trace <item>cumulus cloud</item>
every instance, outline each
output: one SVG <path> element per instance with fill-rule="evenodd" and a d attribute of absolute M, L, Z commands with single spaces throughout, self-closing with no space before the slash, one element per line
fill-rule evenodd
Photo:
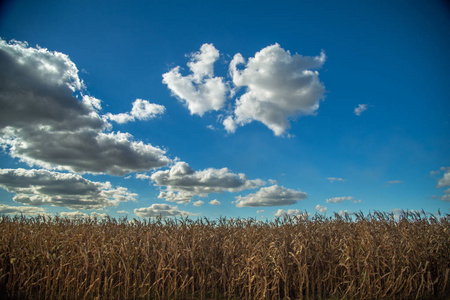
<path fill-rule="evenodd" d="M 307 195 L 301 191 L 286 188 L 282 186 L 275 185 L 261 188 L 258 192 L 243 197 L 241 196 L 236 197 L 236 207 L 255 207 L 274 206 L 278 206 L 291 205 L 296 203 L 307 198 Z"/>
<path fill-rule="evenodd" d="M 204 202 L 200 200 L 196 201 L 192 204 L 197 207 L 198 207 L 204 204 Z"/>
<path fill-rule="evenodd" d="M 326 200 L 327 203 L 342 203 L 344 201 L 349 201 L 354 203 L 358 203 L 362 201 L 360 200 L 355 200 L 354 197 L 350 196 L 346 197 L 334 197 L 327 199 Z"/>
<path fill-rule="evenodd" d="M 430 173 L 433 175 L 437 174 L 441 171 L 445 171 L 445 172 L 442 178 L 439 179 L 437 184 L 436 187 L 436 188 L 440 188 L 449 187 L 450 185 L 450 168 L 446 167 L 442 167 L 441 169 L 440 167 L 440 171 L 435 171 Z M 450 202 L 450 189 L 448 189 L 444 191 L 444 194 L 440 199 L 447 202 Z"/>
<path fill-rule="evenodd" d="M 135 200 L 137 194 L 132 193 L 123 187 L 119 187 L 113 188 L 109 182 L 95 182 L 85 179 L 78 175 L 70 173 L 62 173 L 45 170 L 7 169 L 0 169 L 0 188 L 4 189 L 16 195 L 12 198 L 15 202 L 33 206 L 49 205 L 56 206 L 62 206 L 74 209 L 94 209 L 112 206 L 116 206 L 121 202 L 131 201 Z"/>
<path fill-rule="evenodd" d="M 328 177 L 327 180 L 328 180 L 332 183 L 336 181 L 340 182 L 344 182 L 346 180 L 342 178 L 330 177 Z"/>
<path fill-rule="evenodd" d="M 289 209 L 286 211 L 282 209 L 278 209 L 278 211 L 273 215 L 277 217 L 282 217 L 286 216 L 293 217 L 306 218 L 310 216 L 311 215 L 310 213 L 302 212 L 301 210 L 297 209 Z"/>
<path fill-rule="evenodd" d="M 112 126 L 100 114 L 101 100 L 82 94 L 84 87 L 82 80 L 78 76 L 78 69 L 67 55 L 42 48 L 31 48 L 26 43 L 14 42 L 8 43 L 0 39 L 0 118 L 0 147 L 10 155 L 32 165 L 75 172 L 106 173 L 114 175 L 123 175 L 130 172 L 143 171 L 168 165 L 170 161 L 165 155 L 165 151 L 151 145 L 135 141 L 129 133 L 107 132 Z M 136 118 L 144 117 L 146 113 L 146 105 L 137 103 L 133 113 Z M 80 95 L 81 101 L 76 94 Z"/>
<path fill-rule="evenodd" d="M 441 198 L 441 200 L 448 202 L 450 202 L 450 189 L 448 189 L 444 191 L 444 195 Z"/>
<path fill-rule="evenodd" d="M 316 205 L 315 209 L 319 212 L 321 213 L 325 213 L 327 211 L 327 207 L 320 205 Z"/>
<path fill-rule="evenodd" d="M 219 51 L 211 44 L 203 44 L 198 52 L 191 54 L 191 60 L 187 64 L 192 74 L 185 76 L 181 75 L 179 65 L 163 75 L 163 83 L 166 84 L 173 94 L 185 103 L 191 114 L 197 114 L 202 117 L 205 112 L 213 110 L 218 111 L 224 106 L 226 99 L 226 95 L 228 88 L 224 82 L 222 77 L 214 77 L 214 70 L 213 65 L 220 55 Z"/>
<path fill-rule="evenodd" d="M 242 173 L 238 174 L 233 173 L 227 168 L 218 169 L 210 168 L 200 171 L 195 171 L 185 162 L 178 162 L 168 170 L 157 171 L 151 175 L 151 179 L 157 186 L 166 187 L 157 198 L 164 198 L 168 201 L 180 203 L 188 203 L 194 195 L 202 196 L 206 196 L 211 193 L 232 192 L 236 192 L 248 189 L 257 188 L 265 183 L 260 179 L 250 180 Z"/>
<path fill-rule="evenodd" d="M 137 216 L 142 217 L 148 217 L 153 218 L 160 217 L 164 218 L 169 217 L 180 216 L 184 217 L 189 216 L 195 214 L 185 211 L 183 211 L 179 210 L 177 206 L 170 206 L 166 204 L 154 204 L 150 206 L 151 207 L 134 209 L 134 212 Z"/>
<path fill-rule="evenodd" d="M 366 104 L 359 104 L 358 107 L 355 108 L 353 113 L 358 116 L 360 116 L 362 113 L 363 112 L 367 110 L 368 109 L 368 105 Z"/>
<path fill-rule="evenodd" d="M 234 84 L 237 88 L 245 87 L 245 92 L 236 102 L 233 116 L 226 117 L 223 124 L 228 132 L 234 132 L 237 128 L 253 121 L 262 122 L 278 136 L 283 134 L 290 126 L 289 119 L 297 116 L 315 114 L 324 95 L 325 89 L 323 84 L 319 79 L 319 73 L 312 70 L 319 68 L 324 64 L 326 57 L 324 51 L 318 56 L 312 57 L 296 54 L 292 55 L 278 44 L 274 44 L 265 48 L 258 52 L 246 62 L 243 56 L 239 53 L 235 55 L 230 64 L 229 69 Z"/>
<path fill-rule="evenodd" d="M 8 214 L 15 215 L 19 214 L 30 215 L 34 215 L 45 214 L 45 210 L 44 209 L 39 207 L 23 206 L 10 206 L 8 205 L 0 204 L 0 214 Z"/>
<path fill-rule="evenodd" d="M 219 201 L 215 199 L 211 201 L 208 203 L 211 205 L 221 205 L 221 201 L 220 203 Z"/>
<path fill-rule="evenodd" d="M 130 122 L 137 120 L 147 120 L 152 119 L 160 115 L 165 113 L 165 108 L 163 105 L 153 104 L 146 100 L 140 99 L 136 99 L 133 103 L 131 112 L 126 113 L 114 114 L 109 113 L 105 115 L 107 119 L 111 120 L 120 124 Z"/>
<path fill-rule="evenodd" d="M 450 186 L 450 171 L 446 171 L 441 179 L 439 179 L 439 180 L 436 187 L 438 188 L 442 188 L 445 187 Z"/>

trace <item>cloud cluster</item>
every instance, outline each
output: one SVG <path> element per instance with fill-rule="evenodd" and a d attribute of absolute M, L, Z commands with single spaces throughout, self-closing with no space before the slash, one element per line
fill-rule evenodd
<path fill-rule="evenodd" d="M 291 205 L 296 203 L 307 198 L 307 195 L 301 191 L 286 188 L 282 186 L 275 185 L 268 187 L 264 187 L 255 193 L 244 196 L 240 196 L 236 197 L 236 207 L 253 207 L 276 206 L 280 206 Z"/>
<path fill-rule="evenodd" d="M 319 107 L 319 102 L 323 98 L 325 90 L 324 86 L 318 77 L 319 73 L 313 70 L 321 67 L 326 59 L 324 52 L 315 57 L 304 56 L 297 54 L 292 55 L 278 44 L 274 44 L 265 48 L 258 52 L 246 62 L 240 53 L 236 54 L 230 64 L 230 72 L 235 87 L 245 87 L 246 91 L 236 102 L 233 117 L 225 118 L 224 125 L 228 132 L 234 132 L 238 126 L 242 126 L 253 121 L 262 122 L 278 136 L 283 134 L 290 126 L 288 119 L 299 115 L 310 115 L 315 113 Z M 243 70 L 237 67 L 243 65 Z"/>
<path fill-rule="evenodd" d="M 114 175 L 123 175 L 130 172 L 147 170 L 167 165 L 171 161 L 164 155 L 165 151 L 149 144 L 134 141 L 132 136 L 127 133 L 106 132 L 112 126 L 99 113 L 101 102 L 96 98 L 81 94 L 84 88 L 83 82 L 78 76 L 78 69 L 67 55 L 42 48 L 31 48 L 26 43 L 14 42 L 8 43 L 0 39 L 0 110 L 0 146 L 12 156 L 32 165 L 76 172 L 106 173 Z M 148 114 L 148 105 L 144 102 L 136 102 L 131 113 L 135 118 L 145 118 Z M 79 93 L 81 100 L 74 94 Z"/>
<path fill-rule="evenodd" d="M 159 115 L 164 114 L 165 110 L 165 107 L 161 105 L 150 103 L 149 101 L 141 99 L 136 99 L 132 105 L 132 110 L 127 113 L 113 114 L 109 113 L 105 115 L 106 118 L 115 122 L 121 124 L 138 120 L 147 120 L 155 118 Z"/>
<path fill-rule="evenodd" d="M 62 206 L 74 209 L 94 209 L 112 206 L 116 206 L 121 202 L 130 201 L 135 200 L 136 194 L 129 192 L 126 188 L 122 187 L 113 188 L 109 182 L 95 182 L 87 180 L 76 174 L 54 172 L 46 170 L 39 170 L 33 169 L 29 170 L 18 168 L 20 169 L 0 169 L 0 188 L 4 189 L 16 195 L 12 198 L 15 202 L 32 206 L 50 205 L 55 206 Z"/>
<path fill-rule="evenodd" d="M 344 201 L 349 201 L 354 203 L 358 203 L 362 201 L 360 200 L 354 200 L 354 197 L 350 196 L 346 196 L 348 197 L 334 197 L 327 199 L 326 200 L 327 203 L 342 203 Z"/>
<path fill-rule="evenodd" d="M 284 134 L 286 130 L 290 128 L 290 119 L 303 115 L 314 115 L 319 107 L 320 100 L 324 97 L 325 89 L 323 83 L 319 79 L 319 74 L 315 69 L 321 68 L 326 59 L 324 51 L 318 56 L 313 57 L 296 54 L 293 55 L 276 44 L 264 48 L 246 61 L 240 53 L 235 55 L 229 65 L 229 73 L 231 77 L 231 82 L 224 82 L 223 77 L 214 77 L 213 63 L 219 58 L 219 51 L 211 44 L 204 44 L 197 53 L 192 54 L 188 66 L 193 74 L 186 76 L 181 76 L 179 65 L 163 75 L 163 81 L 176 97 L 185 102 L 191 114 L 197 114 L 201 116 L 207 111 L 223 109 L 228 92 L 232 98 L 241 89 L 245 89 L 242 95 L 236 99 L 231 113 L 221 120 L 224 127 L 229 133 L 235 132 L 238 127 L 256 121 L 262 122 L 278 136 Z"/>
<path fill-rule="evenodd" d="M 150 206 L 151 207 L 134 209 L 134 212 L 137 216 L 142 217 L 148 217 L 153 218 L 162 217 L 162 218 L 178 216 L 186 217 L 187 216 L 193 215 L 195 214 L 185 211 L 183 211 L 179 210 L 177 206 L 170 206 L 166 204 L 153 204 Z"/>
<path fill-rule="evenodd" d="M 92 218 L 103 219 L 108 218 L 108 214 L 104 213 L 101 213 L 93 212 L 89 215 L 90 214 L 83 213 L 79 211 L 74 211 L 76 212 L 62 212 L 58 213 L 59 216 L 63 218 L 74 219 L 83 219 Z"/>
<path fill-rule="evenodd" d="M 316 205 L 315 209 L 319 212 L 321 213 L 325 213 L 327 211 L 327 207 L 320 205 Z"/>
<path fill-rule="evenodd" d="M 173 94 L 185 103 L 191 114 L 197 114 L 202 117 L 205 112 L 213 110 L 218 111 L 224 106 L 226 99 L 226 95 L 228 88 L 221 77 L 214 77 L 213 65 L 220 55 L 218 50 L 211 44 L 203 44 L 199 52 L 191 54 L 191 61 L 187 64 L 192 74 L 185 76 L 181 75 L 179 65 L 163 75 L 163 83 L 166 84 Z"/>
<path fill-rule="evenodd" d="M 41 214 L 41 215 L 45 214 L 45 210 L 44 209 L 39 207 L 21 206 L 12 206 L 1 204 L 0 205 L 0 215 L 3 214 L 8 214 L 15 215 L 19 214 L 30 215 L 37 215 Z"/>
<path fill-rule="evenodd" d="M 440 188 L 449 187 L 450 185 L 450 168 L 442 167 L 440 170 L 445 172 L 442 178 L 440 179 L 439 180 L 436 186 L 436 188 Z M 450 188 L 446 190 L 445 189 L 443 197 L 442 195 L 441 197 L 441 200 L 448 202 L 450 202 Z"/>
<path fill-rule="evenodd" d="M 236 174 L 231 172 L 226 168 L 218 169 L 210 168 L 200 171 L 195 171 L 185 162 L 178 162 L 168 170 L 157 171 L 151 175 L 151 180 L 158 186 L 166 188 L 160 194 L 157 198 L 164 198 L 168 201 L 180 203 L 188 203 L 194 195 L 202 196 L 206 196 L 211 193 L 232 192 L 236 192 L 248 189 L 257 188 L 265 183 L 260 179 L 250 180 L 243 174 Z"/>
<path fill-rule="evenodd" d="M 441 188 L 445 187 L 450 186 L 450 171 L 446 171 L 441 179 L 440 178 L 436 186 L 437 188 Z"/>
<path fill-rule="evenodd" d="M 274 216 L 279 217 L 283 217 L 287 216 L 290 217 L 307 218 L 311 215 L 310 213 L 302 212 L 301 210 L 297 209 L 289 209 L 286 211 L 282 209 L 278 209 L 278 210 L 274 215 Z"/>
<path fill-rule="evenodd" d="M 362 113 L 363 112 L 367 110 L 368 109 L 368 105 L 366 104 L 359 104 L 358 107 L 355 108 L 353 113 L 357 116 L 360 116 Z"/>

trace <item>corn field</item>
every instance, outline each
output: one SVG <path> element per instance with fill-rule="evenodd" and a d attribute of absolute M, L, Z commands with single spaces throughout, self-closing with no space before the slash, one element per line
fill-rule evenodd
<path fill-rule="evenodd" d="M 391 214 L 376 212 L 366 216 L 362 214 L 326 217 L 318 215 L 312 217 L 280 218 L 264 222 L 248 219 L 182 219 L 118 220 L 110 218 L 105 220 L 50 217 L 0 216 L 0 297 L 11 299 L 445 299 L 450 293 L 450 215 L 436 217 L 422 213 L 404 213 L 397 219 Z"/>

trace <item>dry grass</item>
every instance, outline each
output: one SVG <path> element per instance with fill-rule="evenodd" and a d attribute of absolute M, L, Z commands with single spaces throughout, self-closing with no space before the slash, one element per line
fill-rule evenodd
<path fill-rule="evenodd" d="M 0 293 L 14 299 L 289 299 L 406 299 L 443 298 L 450 293 L 450 215 L 438 218 L 417 213 L 409 213 L 396 220 L 390 214 L 376 213 L 370 216 L 356 215 L 353 220 L 336 215 L 331 218 L 316 216 L 311 219 L 279 219 L 264 223 L 251 220 L 157 220 L 150 221 L 104 220 L 73 220 L 43 217 L 32 218 L 4 216 L 0 218 Z"/>

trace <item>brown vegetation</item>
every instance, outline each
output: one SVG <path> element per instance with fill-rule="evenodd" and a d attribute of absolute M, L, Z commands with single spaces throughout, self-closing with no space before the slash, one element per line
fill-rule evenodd
<path fill-rule="evenodd" d="M 376 213 L 368 216 L 358 214 L 351 219 L 337 215 L 328 219 L 318 215 L 312 218 L 288 218 L 265 222 L 250 220 L 216 220 L 198 219 L 134 221 L 112 219 L 104 220 L 72 220 L 60 218 L 39 217 L 33 218 L 0 216 L 0 293 L 14 299 L 269 299 L 404 299 L 443 298 L 450 293 L 450 215 L 438 218 L 418 213 L 408 213 L 395 220 L 391 214 Z"/>

